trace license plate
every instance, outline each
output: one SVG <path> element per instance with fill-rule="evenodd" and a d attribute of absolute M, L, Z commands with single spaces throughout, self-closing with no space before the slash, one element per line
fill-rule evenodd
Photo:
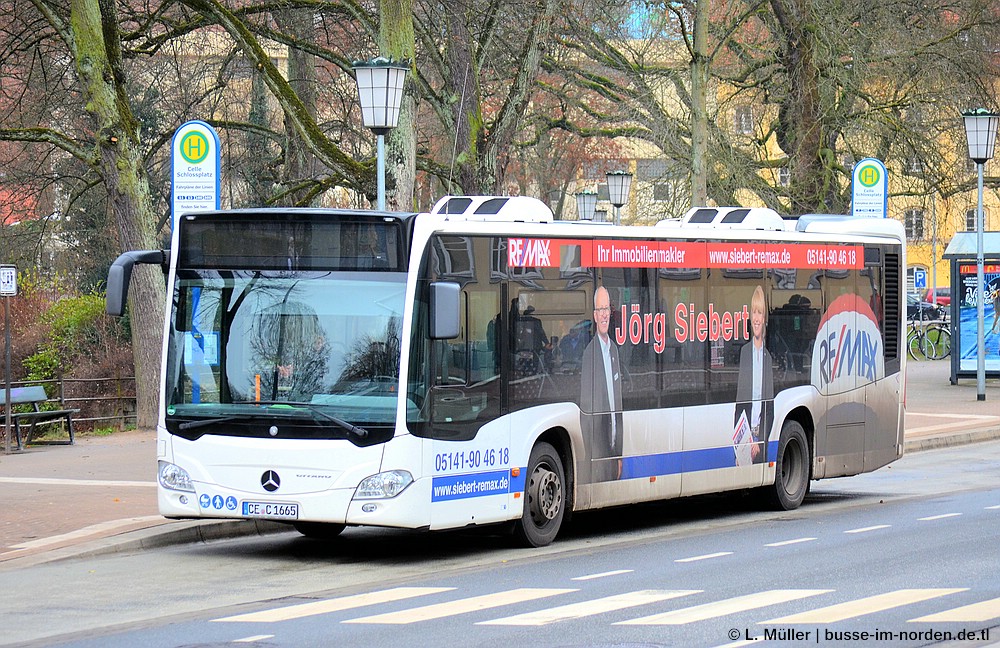
<path fill-rule="evenodd" d="M 242 501 L 242 515 L 246 517 L 258 518 L 281 519 L 298 519 L 298 504 L 294 503 L 284 503 L 264 502 Z"/>

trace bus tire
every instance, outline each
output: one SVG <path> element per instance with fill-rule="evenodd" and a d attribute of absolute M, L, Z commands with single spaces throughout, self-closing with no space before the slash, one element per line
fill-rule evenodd
<path fill-rule="evenodd" d="M 558 453 L 550 444 L 542 442 L 535 445 L 531 453 L 525 482 L 524 499 L 524 508 L 521 519 L 515 523 L 514 538 L 519 545 L 527 547 L 539 547 L 549 545 L 555 538 L 559 531 L 565 515 L 567 492 L 564 467 Z"/>
<path fill-rule="evenodd" d="M 774 508 L 780 510 L 792 510 L 798 508 L 809 490 L 811 471 L 810 451 L 806 434 L 801 424 L 794 420 L 786 420 L 782 426 L 776 460 L 775 481 L 772 488 L 767 489 L 768 503 Z"/>
<path fill-rule="evenodd" d="M 292 525 L 299 533 L 308 538 L 320 540 L 330 540 L 340 535 L 346 528 L 346 524 L 310 522 L 297 522 Z"/>

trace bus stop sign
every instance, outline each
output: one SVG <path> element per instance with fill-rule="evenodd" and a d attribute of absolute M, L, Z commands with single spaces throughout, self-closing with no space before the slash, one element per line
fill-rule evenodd
<path fill-rule="evenodd" d="M 5 297 L 11 297 L 16 296 L 17 292 L 16 279 L 16 267 L 12 265 L 2 265 L 0 268 L 0 296 Z"/>

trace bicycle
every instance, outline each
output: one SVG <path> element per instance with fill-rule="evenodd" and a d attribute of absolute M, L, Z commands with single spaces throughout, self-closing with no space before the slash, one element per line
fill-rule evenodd
<path fill-rule="evenodd" d="M 934 360 L 946 358 L 951 353 L 951 333 L 947 324 L 940 321 L 925 322 L 909 319 L 907 330 L 907 351 L 910 358 L 916 360 L 922 358 Z"/>

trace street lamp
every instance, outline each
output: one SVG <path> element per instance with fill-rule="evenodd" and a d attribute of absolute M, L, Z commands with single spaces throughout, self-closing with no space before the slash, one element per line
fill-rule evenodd
<path fill-rule="evenodd" d="M 597 193 L 590 191 L 583 191 L 575 194 L 577 206 L 578 219 L 584 221 L 593 221 L 594 219 L 597 200 Z"/>
<path fill-rule="evenodd" d="M 984 303 L 985 297 L 984 274 L 984 241 L 983 180 L 984 164 L 993 157 L 1000 114 L 980 108 L 974 110 L 962 111 L 967 138 L 970 158 L 976 163 L 978 172 L 978 194 L 976 219 L 977 241 L 977 396 L 978 401 L 985 401 L 985 326 Z"/>
<path fill-rule="evenodd" d="M 363 124 L 377 136 L 377 208 L 381 211 L 385 211 L 385 165 L 384 136 L 397 125 L 399 116 L 406 73 L 409 68 L 408 62 L 393 62 L 390 58 L 378 57 L 369 61 L 355 61 L 353 65 L 362 111 Z"/>
<path fill-rule="evenodd" d="M 634 175 L 626 171 L 611 171 L 606 174 L 610 201 L 615 208 L 615 225 L 620 225 L 620 209 L 628 200 L 631 182 Z"/>

